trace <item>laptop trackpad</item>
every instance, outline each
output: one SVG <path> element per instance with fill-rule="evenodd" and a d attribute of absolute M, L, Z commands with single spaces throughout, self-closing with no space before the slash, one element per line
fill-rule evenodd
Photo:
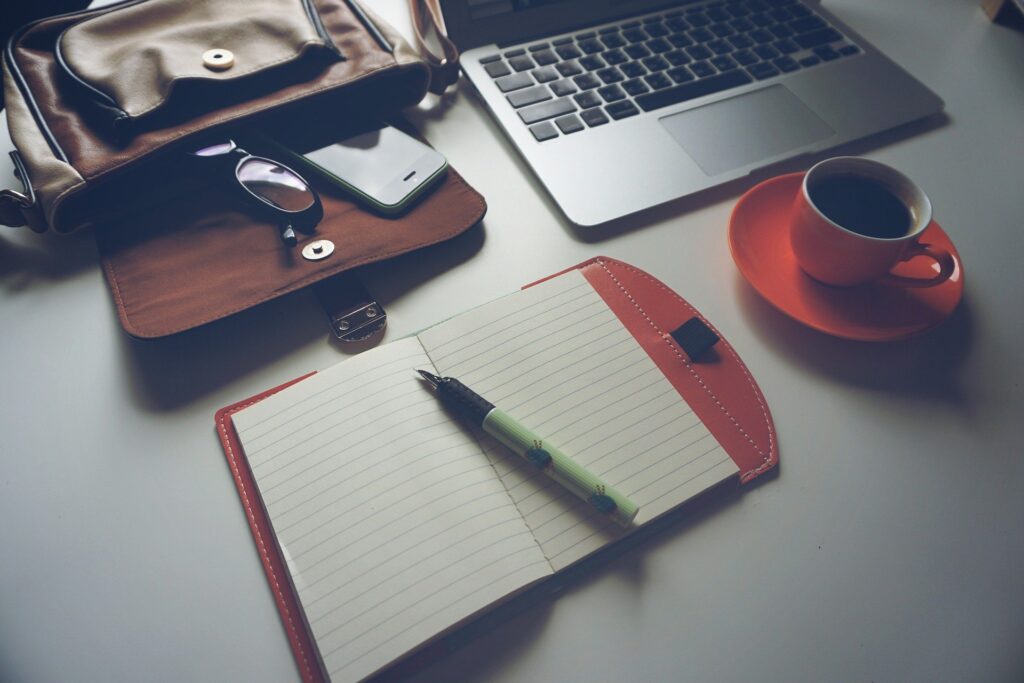
<path fill-rule="evenodd" d="M 712 176 L 793 150 L 834 135 L 835 131 L 787 88 L 779 84 L 662 118 L 660 122 L 707 175 Z"/>

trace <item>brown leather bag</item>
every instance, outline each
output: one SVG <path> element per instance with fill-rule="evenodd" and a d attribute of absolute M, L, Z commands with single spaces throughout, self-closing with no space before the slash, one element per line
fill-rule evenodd
<path fill-rule="evenodd" d="M 424 59 L 388 25 L 354 0 L 127 0 L 110 6 L 47 18 L 16 32 L 4 53 L 4 80 L 9 128 L 17 150 L 11 154 L 25 191 L 0 191 L 0 223 L 63 232 L 94 228 L 104 268 L 124 328 L 135 337 L 160 337 L 193 328 L 352 269 L 451 238 L 479 222 L 486 209 L 483 199 L 451 168 L 442 183 L 402 216 L 388 219 L 359 207 L 337 188 L 305 172 L 324 204 L 324 217 L 308 240 L 329 239 L 335 250 L 327 259 L 307 260 L 298 248 L 285 248 L 275 227 L 253 216 L 227 185 L 193 173 L 187 163 L 191 150 L 233 138 L 255 155 L 262 151 L 245 136 L 255 131 L 301 152 L 340 140 L 372 120 L 386 120 L 422 99 L 428 90 L 440 93 L 458 77 L 457 54 L 438 26 L 445 57 Z M 352 327 L 379 328 L 380 311 L 359 300 L 359 282 L 351 278 L 333 287 L 335 331 L 358 338 Z M 440 17 L 432 0 L 410 0 L 419 36 Z M 203 62 L 210 52 L 234 57 L 229 69 Z"/>

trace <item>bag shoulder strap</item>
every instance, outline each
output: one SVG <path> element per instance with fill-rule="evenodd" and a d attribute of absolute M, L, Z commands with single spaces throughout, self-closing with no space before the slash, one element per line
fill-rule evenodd
<path fill-rule="evenodd" d="M 409 0 L 409 6 L 418 47 L 424 58 L 430 67 L 432 75 L 429 91 L 435 94 L 441 94 L 459 79 L 458 49 L 447 34 L 438 0 Z M 425 39 L 432 27 L 443 52 L 440 57 L 433 52 Z"/>

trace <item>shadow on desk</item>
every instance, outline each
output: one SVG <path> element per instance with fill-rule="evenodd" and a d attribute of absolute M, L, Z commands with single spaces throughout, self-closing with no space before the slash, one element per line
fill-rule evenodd
<path fill-rule="evenodd" d="M 328 343 L 333 341 L 325 314 L 309 289 L 292 293 L 198 328 L 169 337 L 151 340 L 138 340 L 121 333 L 124 354 L 138 404 L 153 411 L 172 411 L 318 339 Z M 388 268 L 402 275 L 388 279 L 388 286 L 375 288 L 372 293 L 386 311 L 395 298 L 473 257 L 482 248 L 485 232 L 483 221 L 458 237 L 366 268 Z M 351 348 L 334 341 L 337 350 L 349 353 L 365 350 L 366 344 Z"/>
<path fill-rule="evenodd" d="M 63 280 L 92 268 L 99 268 L 99 259 L 93 235 L 89 229 L 64 236 L 49 232 L 38 235 L 26 228 L 18 228 L 19 233 L 7 232 L 0 239 L 0 287 L 13 293 L 28 289 L 37 283 Z"/>
<path fill-rule="evenodd" d="M 737 200 L 742 194 L 760 182 L 779 175 L 804 171 L 818 161 L 835 156 L 859 156 L 914 136 L 922 135 L 943 127 L 951 121 L 944 112 L 928 118 L 917 121 L 818 153 L 803 155 L 757 170 L 749 175 L 677 200 L 672 201 L 598 226 L 580 228 L 568 223 L 562 216 L 562 223 L 571 237 L 579 242 L 596 243 L 633 231 L 671 220 L 718 203 Z M 545 199 L 555 214 L 561 216 L 560 211 L 545 193 Z M 913 170 L 908 168 L 908 173 L 913 176 Z"/>
<path fill-rule="evenodd" d="M 778 311 L 760 297 L 737 273 L 740 307 L 750 322 L 750 327 L 765 344 L 792 363 L 809 366 L 815 371 L 851 385 L 913 398 L 945 402 L 956 407 L 967 408 L 968 400 L 958 379 L 958 370 L 970 352 L 974 335 L 974 326 L 968 292 L 950 317 L 935 328 L 920 335 L 904 340 L 888 342 L 859 342 L 833 337 L 804 326 Z"/>
<path fill-rule="evenodd" d="M 735 479 L 707 491 L 609 547 L 531 588 L 454 632 L 440 641 L 371 679 L 375 683 L 405 681 L 409 683 L 419 681 L 484 680 L 488 672 L 518 657 L 535 642 L 545 636 L 544 629 L 557 599 L 572 599 L 571 594 L 583 591 L 590 583 L 613 575 L 640 594 L 646 583 L 645 557 L 658 547 L 677 540 L 682 535 L 728 507 L 742 502 L 742 495 L 778 477 L 778 467 L 752 483 L 741 487 Z"/>

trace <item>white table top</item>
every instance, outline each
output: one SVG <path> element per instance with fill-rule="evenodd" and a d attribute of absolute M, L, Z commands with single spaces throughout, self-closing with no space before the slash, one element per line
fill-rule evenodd
<path fill-rule="evenodd" d="M 748 179 L 596 231 L 569 227 L 465 84 L 439 107 L 415 115 L 426 136 L 490 202 L 484 225 L 420 258 L 415 255 L 367 269 L 365 281 L 389 312 L 391 340 L 599 253 L 628 261 L 664 280 L 715 322 L 745 360 L 768 399 L 778 430 L 783 460 L 779 475 L 732 500 L 713 505 L 579 581 L 564 594 L 501 624 L 417 676 L 416 681 L 766 680 L 771 681 L 1011 681 L 1024 677 L 1024 449 L 1021 445 L 1024 353 L 1022 182 L 1024 175 L 1024 35 L 989 23 L 973 0 L 834 0 L 828 6 L 946 100 L 948 121 L 883 135 L 845 149 L 900 167 L 930 193 L 937 217 L 956 243 L 966 266 L 966 300 L 952 321 L 918 340 L 880 345 L 845 342 L 800 327 L 764 304 L 736 273 L 726 243 L 727 218 L 735 199 L 756 180 Z M 299 676 L 212 424 L 215 409 L 345 356 L 332 342 L 312 293 L 300 293 L 179 338 L 140 343 L 122 333 L 88 233 L 65 238 L 6 229 L 0 235 L 3 378 L 0 387 L 0 679 L 6 681 L 290 681 Z M 403 0 L 377 0 L 378 10 L 407 32 Z M 606 629 L 610 610 L 624 627 Z M 15 182 L 5 163 L 2 184 Z"/>

